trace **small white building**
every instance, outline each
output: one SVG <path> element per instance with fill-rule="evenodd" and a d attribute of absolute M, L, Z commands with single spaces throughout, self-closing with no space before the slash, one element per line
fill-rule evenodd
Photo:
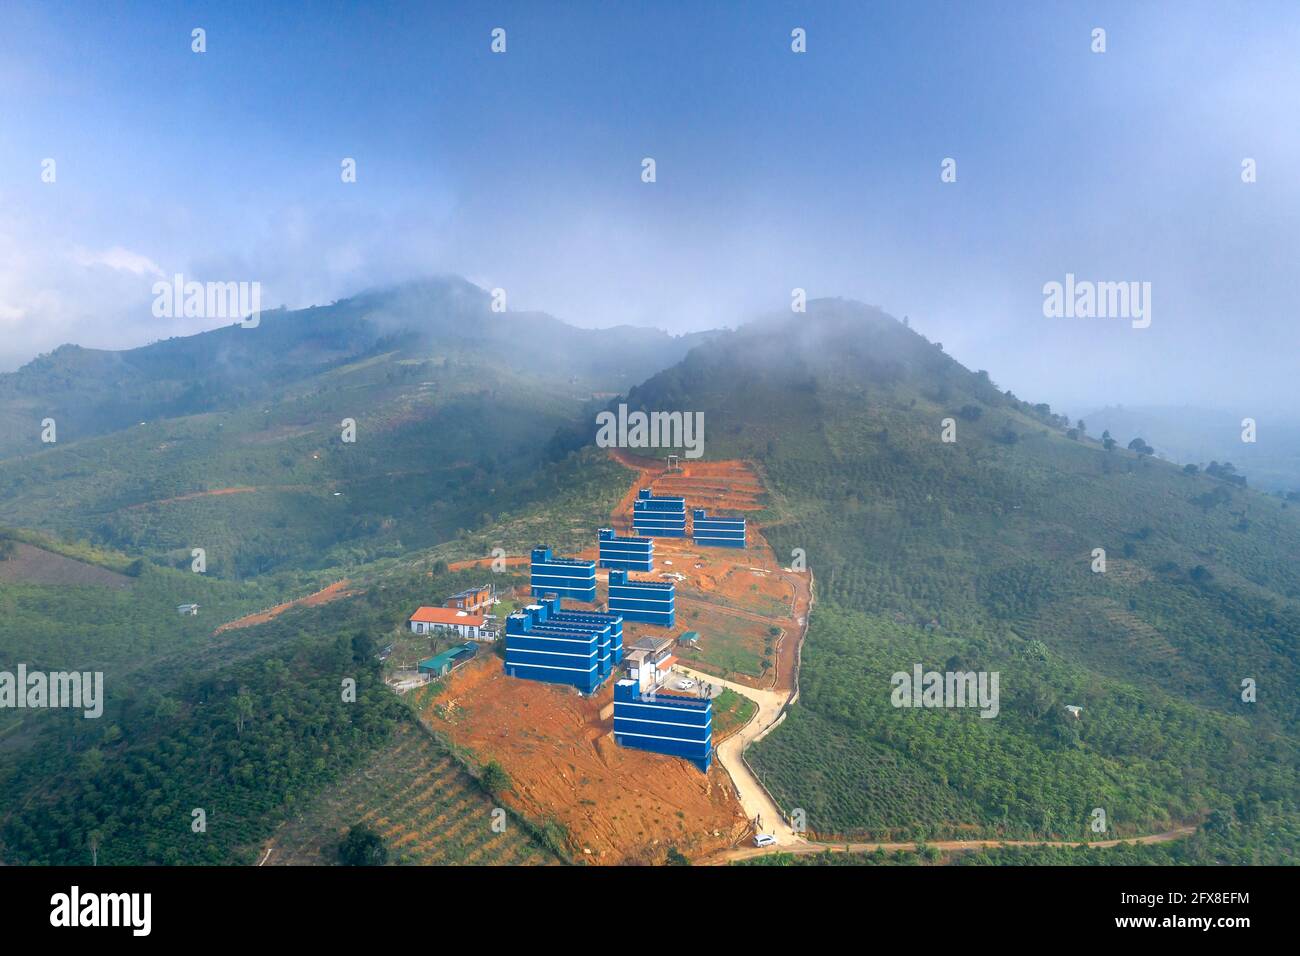
<path fill-rule="evenodd" d="M 676 660 L 671 651 L 672 643 L 670 638 L 647 637 L 639 640 L 625 653 L 624 660 L 630 678 L 637 683 L 639 692 L 649 692 L 663 684 Z"/>
<path fill-rule="evenodd" d="M 199 608 L 198 604 L 191 603 L 178 605 L 176 609 L 179 615 L 197 616 Z"/>
<path fill-rule="evenodd" d="M 421 606 L 409 619 L 411 633 L 425 635 L 437 630 L 452 630 L 465 638 L 474 640 L 491 638 L 485 631 L 485 617 L 453 608 Z"/>

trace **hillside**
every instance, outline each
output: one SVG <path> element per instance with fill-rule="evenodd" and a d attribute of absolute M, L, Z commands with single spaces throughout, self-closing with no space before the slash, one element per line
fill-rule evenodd
<path fill-rule="evenodd" d="M 0 439 L 0 524 L 38 529 L 143 556 L 159 565 L 189 568 L 192 548 L 204 548 L 208 575 L 242 579 L 285 569 L 348 566 L 435 545 L 546 495 L 551 461 L 564 453 L 550 444 L 557 430 L 582 418 L 594 395 L 613 393 L 681 357 L 698 336 L 678 338 L 647 329 L 581 330 L 540 314 L 492 313 L 489 294 L 461 280 L 442 280 L 371 293 L 318 309 L 268 314 L 257 329 L 234 327 L 120 353 L 92 353 L 68 346 L 0 379 L 0 419 L 23 422 L 21 432 Z M 39 421 L 48 414 L 57 422 L 57 443 L 41 445 Z"/>
<path fill-rule="evenodd" d="M 1300 516 L 1287 502 L 1082 436 L 1068 437 L 1064 418 L 998 389 L 986 372 L 971 372 L 888 315 L 853 303 L 822 299 L 806 315 L 769 317 L 692 351 L 685 360 L 630 392 L 633 407 L 703 411 L 707 458 L 749 457 L 760 463 L 773 498 L 759 520 L 780 556 L 802 548 L 816 577 L 819 602 L 803 653 L 802 698 L 789 719 L 750 753 L 750 759 L 784 808 L 804 808 L 814 833 L 858 836 L 1086 836 L 1092 809 L 1105 808 L 1113 834 L 1145 832 L 1223 812 L 1243 828 L 1264 811 L 1296 832 L 1297 748 L 1300 612 Z M 965 710 L 916 710 L 891 707 L 891 674 L 924 669 L 999 671 L 1003 704 L 996 720 Z M 1245 677 L 1261 687 L 1257 704 L 1241 701 Z M 1093 548 L 1106 549 L 1106 573 L 1091 571 Z M 943 419 L 953 419 L 956 441 L 942 442 Z M 1296 844 L 1290 836 L 1275 858 L 1292 860 Z M 1083 707 L 1078 719 L 1064 711 L 1066 703 Z"/>
<path fill-rule="evenodd" d="M 237 409 L 259 400 L 277 404 L 288 389 L 313 390 L 307 382 L 333 370 L 395 351 L 406 363 L 401 370 L 386 369 L 394 385 L 428 377 L 425 365 L 472 356 L 523 374 L 531 372 L 548 384 L 564 385 L 568 394 L 621 391 L 679 359 L 692 345 L 708 339 L 708 332 L 674 337 L 657 330 L 624 326 L 607 329 L 578 329 L 541 312 L 493 312 L 491 293 L 454 276 L 368 292 L 325 306 L 264 312 L 257 327 L 231 326 L 191 336 L 168 338 L 142 347 L 116 352 L 64 345 L 11 373 L 0 374 L 0 458 L 42 452 L 41 421 L 48 417 L 56 421 L 59 442 L 69 442 L 125 429 L 143 422 Z"/>
<path fill-rule="evenodd" d="M 415 716 L 381 685 L 373 651 L 399 634 L 411 607 L 479 581 L 495 547 L 513 556 L 544 540 L 564 553 L 591 547 L 595 527 L 625 520 L 631 485 L 645 483 L 746 512 L 776 553 L 742 572 L 696 560 L 682 586 L 682 622 L 705 634 L 693 665 L 756 687 L 793 675 L 792 649 L 778 644 L 779 569 L 805 553 L 817 600 L 801 656 L 798 704 L 747 758 L 782 809 L 804 809 L 813 836 L 860 841 L 1008 838 L 1092 839 L 1092 813 L 1104 809 L 1111 838 L 1198 826 L 1197 860 L 1293 862 L 1300 835 L 1299 677 L 1300 513 L 1287 499 L 1100 442 L 1045 406 L 1020 400 L 887 315 L 842 299 L 811 302 L 807 315 L 774 315 L 730 332 L 681 340 L 642 330 L 577 331 L 544 316 L 488 313 L 483 290 L 447 281 L 367 294 L 322 309 L 264 316 L 262 328 L 287 338 L 269 352 L 243 345 L 260 330 L 233 328 L 104 358 L 64 349 L 0 381 L 0 415 L 23 421 L 42 402 L 64 401 L 58 442 L 0 457 L 0 523 L 18 528 L 11 567 L 0 578 L 0 664 L 105 669 L 111 691 L 105 718 L 90 727 L 47 712 L 0 724 L 0 858 L 7 862 L 82 862 L 97 833 L 111 862 L 250 862 L 269 846 L 280 860 L 317 861 L 372 796 L 384 809 L 368 816 L 416 862 L 549 859 L 534 838 L 479 845 L 472 823 L 456 822 L 456 844 L 434 845 L 427 821 L 398 811 L 409 793 L 439 815 L 480 814 L 486 798 L 473 772 L 453 770 L 443 743 L 412 737 Z M 683 475 L 633 473 L 591 444 L 594 413 L 622 391 L 633 408 L 703 412 L 706 456 Z M 923 668 L 998 672 L 999 714 L 891 707 L 891 675 Z M 202 846 L 177 837 L 174 822 L 202 801 L 222 806 L 222 830 Z M 541 787 L 517 807 L 569 824 L 582 833 L 584 807 Z M 468 717 L 452 729 L 469 767 L 507 743 Z M 358 713 L 335 708 L 339 670 L 355 671 L 367 694 Z M 173 402 L 187 362 L 211 388 L 200 401 Z M 982 862 L 1048 862 L 1050 854 L 987 852 Z M 521 776 L 542 765 L 504 750 L 498 756 Z M 492 714 L 501 703 L 486 690 L 464 713 Z M 424 785 L 431 774 L 455 789 L 444 800 Z M 590 744 L 582 721 L 559 749 Z M 605 785 L 642 763 L 621 756 Z M 199 602 L 201 617 L 178 617 L 175 604 Z M 206 573 L 190 570 L 194 547 L 206 550 Z M 1258 685 L 1258 702 L 1241 700 L 1245 678 Z M 635 842 L 642 829 L 620 823 L 621 842 Z M 1106 549 L 1105 573 L 1092 571 L 1094 548 Z M 1151 849 L 1149 862 L 1168 862 L 1178 851 Z M 343 419 L 356 421 L 356 442 L 343 441 Z M 560 720 L 570 703 L 544 698 Z M 331 586 L 328 600 L 293 602 Z"/>

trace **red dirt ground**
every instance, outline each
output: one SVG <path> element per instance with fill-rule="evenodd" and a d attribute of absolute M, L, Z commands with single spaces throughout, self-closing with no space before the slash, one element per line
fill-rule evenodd
<path fill-rule="evenodd" d="M 136 510 L 155 505 L 165 505 L 204 497 L 254 493 L 261 492 L 306 492 L 317 490 L 308 485 L 275 485 L 273 486 L 240 486 L 186 493 L 178 496 L 125 506 L 122 510 Z"/>
<path fill-rule="evenodd" d="M 481 761 L 497 760 L 513 781 L 514 791 L 506 800 L 513 808 L 535 820 L 555 819 L 569 831 L 578 857 L 592 863 L 659 862 L 670 845 L 694 860 L 734 846 L 748 828 L 726 771 L 715 762 L 707 775 L 681 759 L 617 746 L 612 739 L 612 719 L 598 716 L 612 700 L 612 684 L 586 699 L 570 688 L 505 677 L 499 657 L 492 655 L 458 669 L 424 711 L 421 719 L 456 743 L 474 751 Z"/>
<path fill-rule="evenodd" d="M 762 534 L 761 525 L 749 519 L 747 547 L 742 551 L 720 548 L 699 548 L 689 539 L 655 538 L 656 575 L 666 571 L 684 574 L 688 580 L 678 582 L 681 606 L 709 604 L 709 612 L 688 626 L 680 620 L 678 630 L 699 629 L 702 642 L 708 642 L 707 619 L 714 614 L 737 618 L 735 632 L 753 635 L 746 645 L 761 657 L 769 627 L 776 625 L 783 629 L 775 644 L 776 664 L 760 679 L 736 673 L 722 675 L 719 669 L 697 659 L 690 666 L 756 687 L 793 689 L 796 681 L 797 645 L 812 600 L 807 573 L 786 572 Z M 668 474 L 665 460 L 635 456 L 621 450 L 610 450 L 611 457 L 637 473 L 631 487 L 616 507 L 611 520 L 621 534 L 630 534 L 632 509 L 639 487 L 651 487 L 655 494 L 676 494 L 687 498 L 687 508 L 701 507 L 718 514 L 759 510 L 764 489 L 762 479 L 750 463 L 741 460 L 705 461 L 680 460 L 678 472 Z"/>
<path fill-rule="evenodd" d="M 706 776 L 681 759 L 616 746 L 612 739 L 612 720 L 599 714 L 612 700 L 611 684 L 589 699 L 568 688 L 506 677 L 498 656 L 486 654 L 455 672 L 424 708 L 421 719 L 485 761 L 497 760 L 515 784 L 507 802 L 529 818 L 557 820 L 569 831 L 580 857 L 594 863 L 657 862 L 672 845 L 692 859 L 707 858 L 738 844 L 749 828 L 727 773 L 716 761 Z M 656 572 L 682 573 L 683 608 L 698 608 L 702 641 L 707 642 L 709 622 L 752 641 L 760 657 L 772 625 L 782 629 L 773 651 L 777 664 L 762 678 L 731 677 L 754 686 L 794 687 L 798 638 L 810 598 L 808 576 L 784 571 L 752 519 L 746 550 L 698 548 L 688 539 L 656 539 Z M 612 526 L 630 534 L 630 516 L 638 488 L 650 486 L 660 493 L 684 493 L 690 506 L 702 506 L 720 512 L 757 510 L 764 489 L 760 478 L 746 462 L 683 462 L 681 472 L 665 476 L 664 462 L 612 451 L 611 456 L 635 472 L 632 484 L 612 513 Z M 642 632 L 663 634 L 661 629 L 631 623 L 625 626 L 625 644 Z M 452 569 L 490 566 L 491 559 L 456 562 Z M 507 563 L 522 566 L 527 558 L 517 557 Z M 681 621 L 673 634 L 692 628 Z M 595 544 L 583 554 L 595 557 Z"/>
<path fill-rule="evenodd" d="M 252 626 L 264 623 L 295 607 L 305 607 L 322 605 L 360 592 L 347 589 L 349 579 L 344 579 L 328 586 L 319 591 L 301 598 L 275 606 L 266 610 L 242 617 L 219 626 L 213 633 L 218 634 L 224 631 Z"/>
<path fill-rule="evenodd" d="M 448 565 L 449 571 L 458 571 L 473 568 L 490 568 L 495 559 L 490 557 L 479 559 L 470 559 L 453 562 Z M 517 566 L 529 564 L 530 556 L 511 556 L 503 559 L 506 566 Z"/>

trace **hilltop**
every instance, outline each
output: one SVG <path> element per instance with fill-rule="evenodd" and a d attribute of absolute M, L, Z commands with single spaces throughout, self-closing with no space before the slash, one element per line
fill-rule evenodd
<path fill-rule="evenodd" d="M 751 458 L 767 477 L 771 502 L 759 519 L 780 557 L 802 550 L 816 576 L 819 602 L 804 650 L 800 705 L 749 757 L 783 807 L 805 809 L 813 832 L 862 837 L 1014 836 L 1087 837 L 1090 811 L 1105 808 L 1111 833 L 1132 834 L 1214 817 L 1246 847 L 1259 844 L 1263 819 L 1289 834 L 1282 858 L 1294 852 L 1298 702 L 1286 689 L 1300 683 L 1300 568 L 1300 514 L 1285 501 L 1116 446 L 1109 450 L 1048 406 L 1021 400 L 881 311 L 843 300 L 820 300 L 804 315 L 773 315 L 711 341 L 628 393 L 631 407 L 704 412 L 706 458 Z M 1003 700 L 999 718 L 985 721 L 972 712 L 899 710 L 890 705 L 891 675 L 918 663 L 929 669 L 1000 671 Z M 1276 691 L 1244 703 L 1242 680 Z M 1095 548 L 1106 550 L 1106 572 L 1093 572 Z"/>
<path fill-rule="evenodd" d="M 710 332 L 675 336 L 653 329 L 626 326 L 582 330 L 541 312 L 493 312 L 491 293 L 457 277 L 440 277 L 367 292 L 325 306 L 264 312 L 257 327 L 229 326 L 189 336 L 167 338 L 139 348 L 111 351 L 64 345 L 13 372 L 0 374 L 0 457 L 47 451 L 40 439 L 42 419 L 55 418 L 60 443 L 121 431 L 142 422 L 237 409 L 256 401 L 280 402 L 288 390 L 307 388 L 328 373 L 368 359 L 406 363 L 402 369 L 387 368 L 390 378 L 417 379 L 425 362 L 482 360 L 523 377 L 571 387 L 572 393 L 621 391 L 680 358 L 693 345 L 708 338 Z"/>

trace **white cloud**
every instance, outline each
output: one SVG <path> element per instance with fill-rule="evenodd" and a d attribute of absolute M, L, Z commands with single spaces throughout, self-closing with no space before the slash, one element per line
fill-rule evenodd
<path fill-rule="evenodd" d="M 82 247 L 74 247 L 70 257 L 75 263 L 84 267 L 104 266 L 114 270 L 131 272 L 136 275 L 150 275 L 161 278 L 165 273 L 151 258 L 119 246 L 114 246 L 101 251 L 88 250 Z"/>

